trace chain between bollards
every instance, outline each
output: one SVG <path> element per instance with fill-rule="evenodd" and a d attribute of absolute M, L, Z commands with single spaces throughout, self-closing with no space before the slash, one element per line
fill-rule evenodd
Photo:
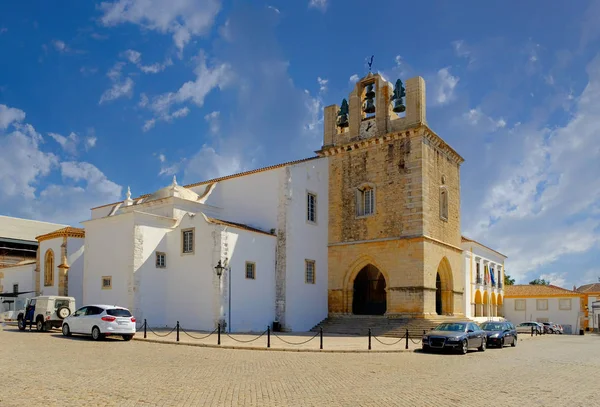
<path fill-rule="evenodd" d="M 179 321 L 177 321 L 176 330 L 176 341 L 179 342 L 180 337 L 179 333 L 180 335 L 180 325 Z"/>
<path fill-rule="evenodd" d="M 320 348 L 322 351 L 323 347 L 323 330 L 321 326 L 320 328 Z"/>
<path fill-rule="evenodd" d="M 371 350 L 371 328 L 369 328 L 368 333 L 368 349 Z"/>
<path fill-rule="evenodd" d="M 270 326 L 268 326 L 267 331 L 267 348 L 270 348 L 270 335 L 271 331 L 270 330 Z"/>
<path fill-rule="evenodd" d="M 147 337 L 147 322 L 145 318 L 144 320 L 144 339 L 148 338 Z"/>

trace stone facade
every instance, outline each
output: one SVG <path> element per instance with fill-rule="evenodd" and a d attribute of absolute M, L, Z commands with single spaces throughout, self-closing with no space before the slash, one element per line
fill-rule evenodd
<path fill-rule="evenodd" d="M 406 90 L 406 111 L 402 117 L 391 110 L 392 86 L 379 75 L 370 74 L 357 83 L 350 97 L 348 127 L 336 126 L 337 105 L 325 107 L 324 144 L 318 154 L 329 157 L 329 313 L 352 313 L 356 289 L 354 281 L 361 270 L 368 265 L 375 266 L 385 279 L 385 314 L 389 316 L 423 316 L 441 314 L 463 315 L 464 271 L 462 265 L 462 256 L 460 226 L 460 165 L 464 160 L 426 125 L 425 84 L 421 77 L 408 79 Z M 367 116 L 360 107 L 367 88 L 371 83 L 374 89 L 375 115 Z M 372 213 L 363 214 L 361 191 L 366 188 L 372 191 Z"/>

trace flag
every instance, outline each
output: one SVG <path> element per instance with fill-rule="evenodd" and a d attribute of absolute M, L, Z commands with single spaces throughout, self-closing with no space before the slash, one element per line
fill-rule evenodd
<path fill-rule="evenodd" d="M 490 274 L 492 285 L 495 285 L 495 280 L 494 271 L 495 270 L 491 269 Z"/>

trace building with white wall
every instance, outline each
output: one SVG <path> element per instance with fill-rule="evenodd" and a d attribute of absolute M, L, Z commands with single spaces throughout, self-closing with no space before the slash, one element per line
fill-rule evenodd
<path fill-rule="evenodd" d="M 130 308 L 138 318 L 147 320 L 150 326 L 174 326 L 177 320 L 186 329 L 213 330 L 219 323 L 230 331 L 262 331 L 276 321 L 286 330 L 307 331 L 327 316 L 327 274 L 328 164 L 326 158 L 311 158 L 181 187 L 174 179 L 172 184 L 154 193 L 133 199 L 129 193 L 124 201 L 92 209 L 92 220 L 85 221 L 85 270 L 83 284 L 83 296 L 86 303 L 113 303 Z M 225 266 L 223 274 L 218 277 L 215 268 L 219 264 Z"/>
<path fill-rule="evenodd" d="M 505 287 L 504 310 L 504 316 L 515 325 L 525 321 L 550 322 L 562 325 L 566 333 L 577 334 L 582 326 L 583 304 L 582 295 L 578 292 L 551 285 L 511 285 Z"/>
<path fill-rule="evenodd" d="M 466 316 L 479 321 L 490 319 L 503 316 L 504 294 L 504 263 L 507 257 L 504 255 L 472 239 L 463 236 L 461 245 L 463 250 L 465 277 L 465 304 L 466 302 L 465 312 Z"/>
<path fill-rule="evenodd" d="M 600 328 L 600 320 L 597 318 L 600 313 L 600 282 L 598 283 L 594 283 L 583 285 L 577 288 L 573 287 L 576 291 L 582 294 L 584 303 L 584 319 L 583 328 L 587 330 L 598 331 Z"/>

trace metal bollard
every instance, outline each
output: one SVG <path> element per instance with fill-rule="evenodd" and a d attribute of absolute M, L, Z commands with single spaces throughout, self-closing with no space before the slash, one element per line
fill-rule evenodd
<path fill-rule="evenodd" d="M 267 348 L 270 348 L 270 326 L 268 326 L 267 333 Z"/>
<path fill-rule="evenodd" d="M 147 322 L 145 318 L 144 320 L 144 339 L 148 338 L 147 337 Z"/>
<path fill-rule="evenodd" d="M 368 333 L 368 349 L 371 350 L 371 328 L 369 328 Z"/>
<path fill-rule="evenodd" d="M 218 337 L 218 345 L 222 344 L 221 343 L 221 326 L 219 322 L 218 327 L 218 331 L 217 329 Z"/>
<path fill-rule="evenodd" d="M 321 326 L 320 328 L 320 348 L 322 351 L 323 347 L 323 330 Z"/>
<path fill-rule="evenodd" d="M 180 334 L 179 336 L 180 332 L 180 325 L 179 321 L 177 321 L 176 330 L 176 341 L 179 342 Z"/>
<path fill-rule="evenodd" d="M 534 332 L 534 328 L 532 325 L 531 330 L 531 335 L 533 338 Z"/>
<path fill-rule="evenodd" d="M 408 340 L 409 342 L 409 332 L 407 327 L 406 332 L 406 338 L 405 349 L 408 349 L 409 347 Z"/>

